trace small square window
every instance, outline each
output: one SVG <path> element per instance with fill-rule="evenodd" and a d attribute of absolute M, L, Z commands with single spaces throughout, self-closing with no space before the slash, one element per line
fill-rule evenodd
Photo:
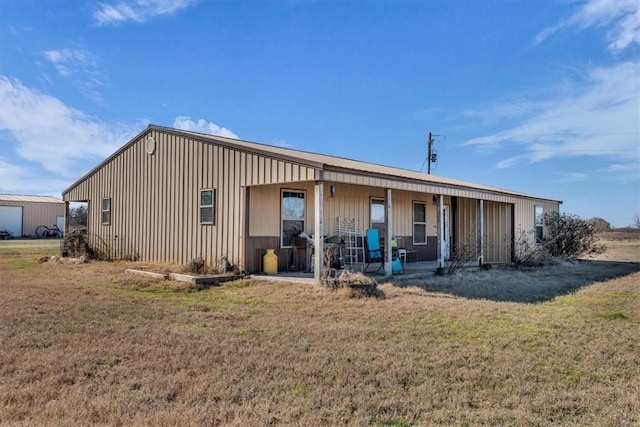
<path fill-rule="evenodd" d="M 109 198 L 103 198 L 102 201 L 101 212 L 101 216 L 102 224 L 105 225 L 110 225 L 111 223 L 111 199 Z"/>
<path fill-rule="evenodd" d="M 199 207 L 200 211 L 200 223 L 205 224 L 214 224 L 215 214 L 215 189 L 205 189 L 200 191 L 200 203 Z"/>

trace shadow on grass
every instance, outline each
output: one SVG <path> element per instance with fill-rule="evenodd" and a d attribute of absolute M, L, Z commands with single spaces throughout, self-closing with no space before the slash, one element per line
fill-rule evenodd
<path fill-rule="evenodd" d="M 581 260 L 575 262 L 532 268 L 499 267 L 492 270 L 464 270 L 453 275 L 437 276 L 431 273 L 402 276 L 395 276 L 386 282 L 399 287 L 418 287 L 430 292 L 438 292 L 471 299 L 481 299 L 505 302 L 536 303 L 548 301 L 558 296 L 574 292 L 586 286 L 635 273 L 640 271 L 640 263 L 629 262 Z"/>

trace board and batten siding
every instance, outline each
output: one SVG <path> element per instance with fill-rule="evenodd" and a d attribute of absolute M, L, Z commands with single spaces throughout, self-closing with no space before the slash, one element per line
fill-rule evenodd
<path fill-rule="evenodd" d="M 280 203 L 282 190 L 302 190 L 306 192 L 306 215 L 307 233 L 313 233 L 314 215 L 314 182 L 301 182 L 288 184 L 252 187 L 250 191 L 249 214 L 249 236 L 254 237 L 278 236 L 280 232 Z M 334 184 L 335 194 L 331 198 L 329 188 L 333 183 L 324 182 L 324 234 L 329 236 L 338 234 L 337 221 L 339 217 L 350 218 L 355 218 L 359 228 L 363 231 L 370 227 L 370 204 L 372 198 L 385 199 L 386 193 L 384 189 L 354 185 Z M 392 195 L 393 215 L 393 234 L 401 236 L 413 236 L 413 201 L 426 203 L 427 211 L 427 236 L 437 236 L 437 206 L 432 203 L 433 195 L 410 192 L 394 191 Z"/>
<path fill-rule="evenodd" d="M 234 264 L 243 265 L 244 187 L 272 183 L 284 183 L 294 180 L 314 180 L 318 174 L 314 168 L 250 153 L 223 146 L 162 132 L 150 130 L 121 149 L 64 194 L 64 201 L 89 201 L 89 232 L 103 240 L 114 258 L 130 257 L 146 261 L 185 264 L 197 257 L 202 257 L 210 264 L 216 264 L 220 257 L 225 256 Z M 199 198 L 201 189 L 214 189 L 216 193 L 214 224 L 201 224 L 199 220 Z M 101 219 L 101 203 L 103 198 L 111 198 L 111 224 L 103 225 Z M 145 149 L 148 136 L 155 139 L 155 152 L 149 155 Z"/>
<path fill-rule="evenodd" d="M 64 217 L 65 213 L 65 205 L 61 200 L 60 203 L 40 202 L 14 201 L 1 201 L 0 206 L 9 206 L 22 207 L 22 228 L 21 235 L 25 237 L 35 237 L 37 226 L 44 225 L 50 228 L 57 223 L 57 217 Z"/>

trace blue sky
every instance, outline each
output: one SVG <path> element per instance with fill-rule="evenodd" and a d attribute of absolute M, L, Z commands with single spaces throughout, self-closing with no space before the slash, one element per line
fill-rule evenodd
<path fill-rule="evenodd" d="M 561 210 L 585 218 L 602 217 L 616 226 L 627 226 L 640 211 L 640 3 L 636 0 L 445 1 L 199 0 L 0 0 L 0 193 L 56 195 L 150 124 L 187 129 L 426 172 L 426 138 L 432 131 L 439 162 L 433 165 L 433 174 L 564 200 Z"/>

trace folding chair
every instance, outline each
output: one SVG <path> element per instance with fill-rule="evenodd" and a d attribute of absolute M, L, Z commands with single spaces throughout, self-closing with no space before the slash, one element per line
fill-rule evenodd
<path fill-rule="evenodd" d="M 368 260 L 364 270 L 365 274 L 366 273 L 370 264 L 374 262 L 380 262 L 380 266 L 373 272 L 376 273 L 384 266 L 384 254 L 380 246 L 379 233 L 377 229 L 368 229 L 366 232 L 367 256 Z M 396 254 L 392 252 L 392 273 L 405 273 L 404 267 L 400 259 Z"/>
<path fill-rule="evenodd" d="M 366 252 L 368 260 L 364 270 L 366 273 L 369 266 L 372 262 L 380 262 L 380 266 L 374 271 L 377 272 L 384 266 L 384 255 L 382 250 L 380 246 L 379 235 L 379 231 L 376 229 L 366 229 L 366 240 L 367 252 Z"/>

